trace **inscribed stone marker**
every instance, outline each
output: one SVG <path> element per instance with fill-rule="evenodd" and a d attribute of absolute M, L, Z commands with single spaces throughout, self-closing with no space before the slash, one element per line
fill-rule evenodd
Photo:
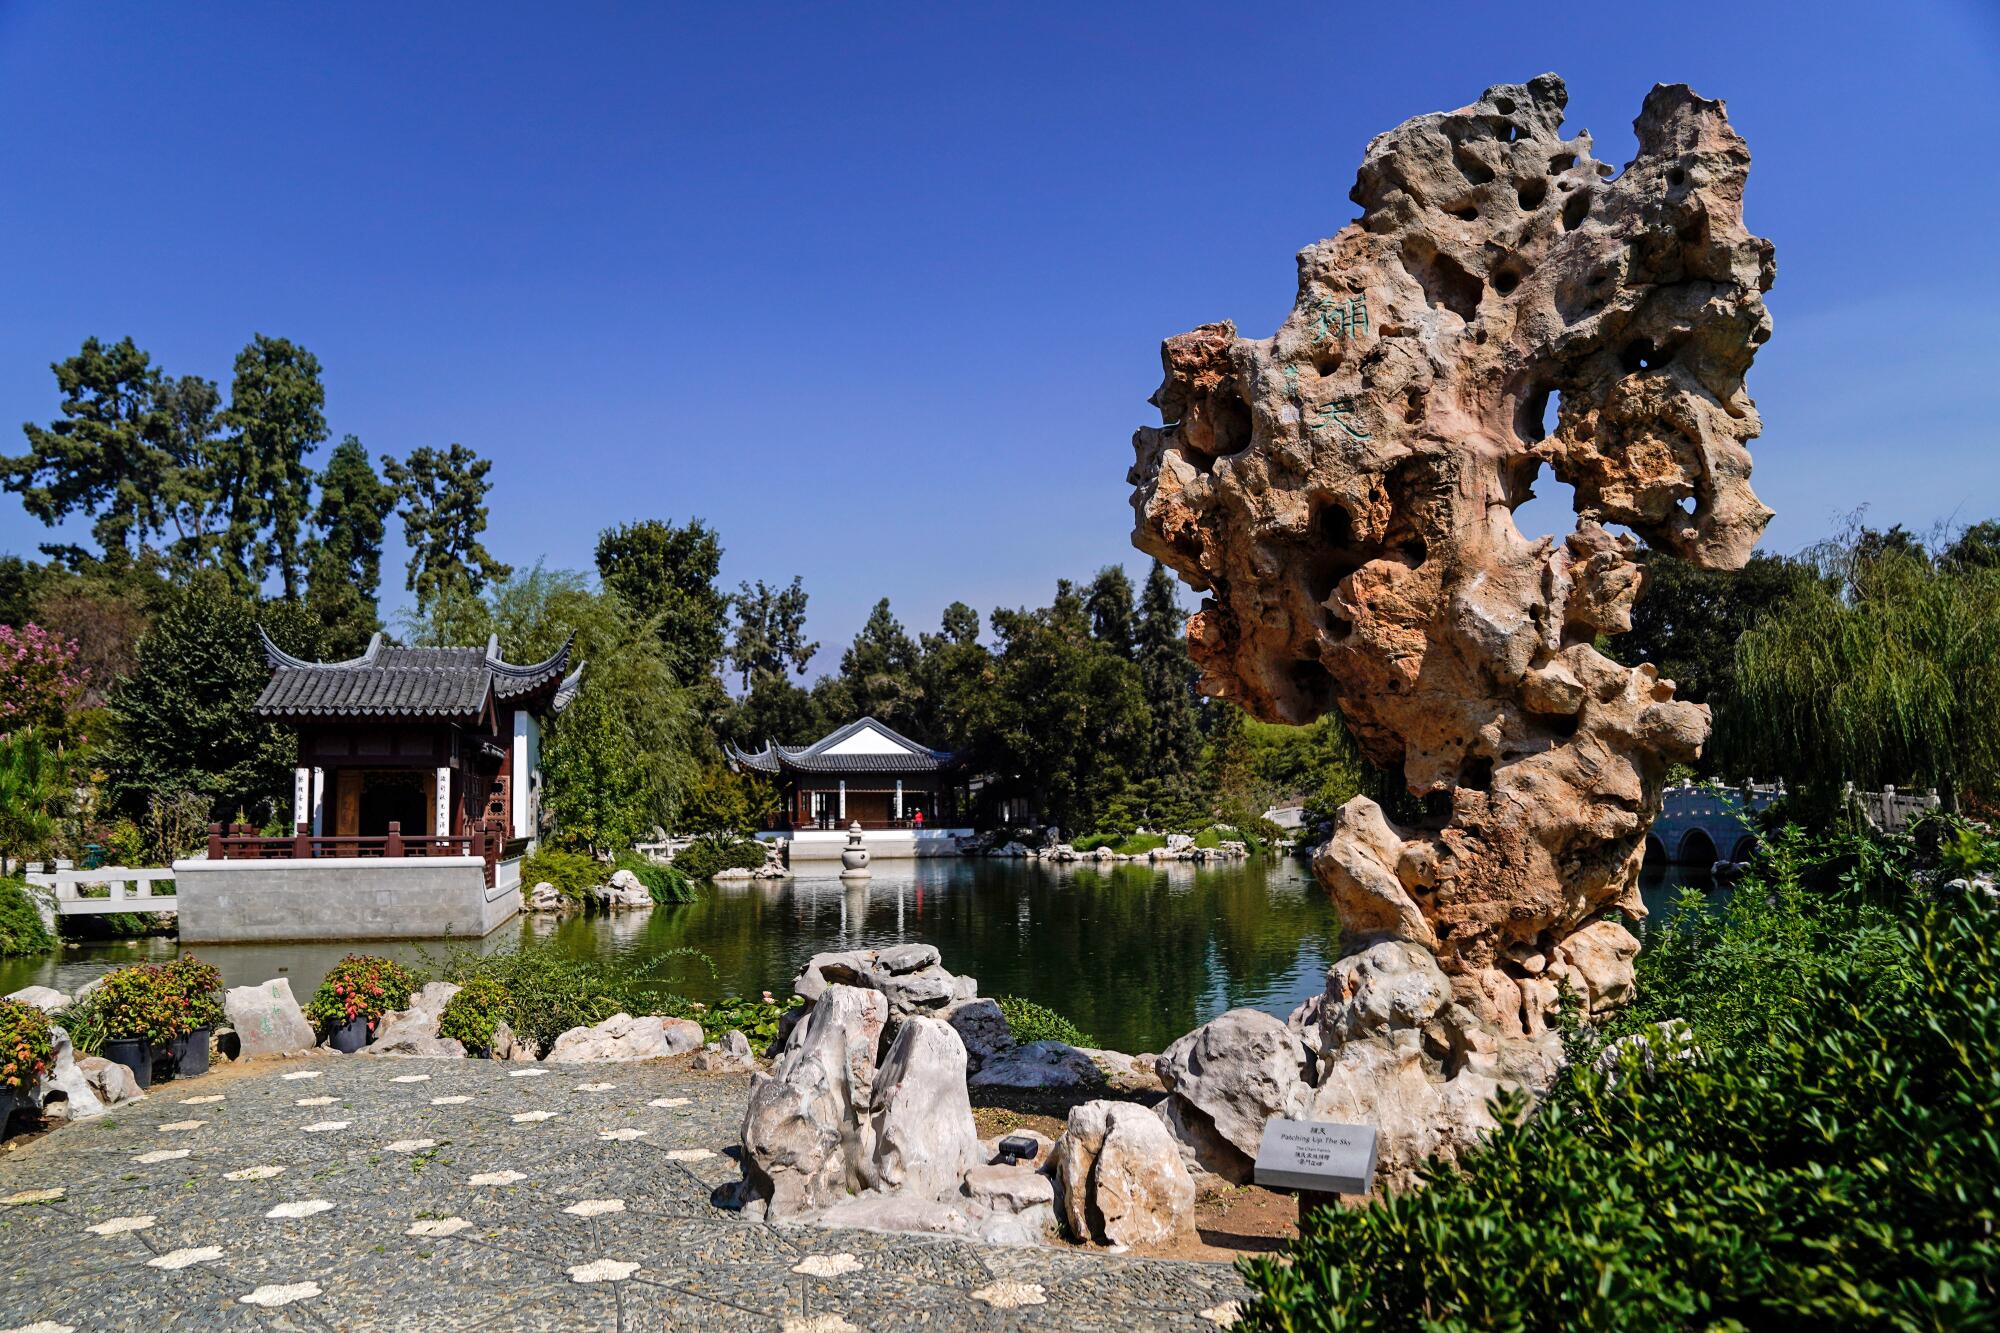
<path fill-rule="evenodd" d="M 1277 1119 L 1267 1122 L 1255 1162 L 1254 1180 L 1259 1186 L 1321 1193 L 1368 1194 L 1372 1189 L 1377 1157 L 1377 1132 L 1374 1127 Z"/>

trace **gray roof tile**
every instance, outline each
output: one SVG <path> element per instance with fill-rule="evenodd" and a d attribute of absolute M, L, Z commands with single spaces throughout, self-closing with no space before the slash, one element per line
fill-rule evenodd
<path fill-rule="evenodd" d="M 280 717 L 321 716 L 415 717 L 445 719 L 478 717 L 490 692 L 503 702 L 553 685 L 565 704 L 578 683 L 564 675 L 573 638 L 545 662 L 520 667 L 500 660 L 495 640 L 483 648 L 410 648 L 385 645 L 377 633 L 362 657 L 334 663 L 309 662 L 282 652 L 265 635 L 264 646 L 273 674 L 254 707 L 260 715 Z"/>

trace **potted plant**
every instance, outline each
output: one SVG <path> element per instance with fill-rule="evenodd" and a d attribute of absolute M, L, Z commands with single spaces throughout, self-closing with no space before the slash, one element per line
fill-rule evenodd
<path fill-rule="evenodd" d="M 474 976 L 462 985 L 440 1012 L 439 1037 L 457 1040 L 463 1045 L 469 1058 L 491 1059 L 494 1033 L 501 1022 L 505 1021 L 511 1002 L 507 991 L 495 978 Z"/>
<path fill-rule="evenodd" d="M 150 1088 L 153 1076 L 153 1047 L 165 1048 L 177 1031 L 181 1006 L 163 967 L 158 965 L 140 965 L 116 969 L 106 974 L 94 994 L 99 1000 L 105 1032 L 103 1056 L 130 1069 L 141 1088 Z"/>
<path fill-rule="evenodd" d="M 184 954 L 163 968 L 180 1006 L 177 1028 L 170 1041 L 173 1071 L 177 1076 L 191 1076 L 206 1073 L 209 1067 L 209 1050 L 213 1029 L 223 1016 L 219 994 L 222 979 L 219 969 L 188 954 Z"/>
<path fill-rule="evenodd" d="M 350 954 L 330 969 L 303 1012 L 323 1032 L 334 1049 L 347 1054 L 360 1050 L 385 1011 L 405 1007 L 418 982 L 413 974 L 391 960 L 377 956 Z"/>
<path fill-rule="evenodd" d="M 41 1079 L 54 1063 L 53 1025 L 48 1015 L 36 1006 L 10 1000 L 0 1000 L 0 1134 L 15 1110 L 31 1104 Z"/>

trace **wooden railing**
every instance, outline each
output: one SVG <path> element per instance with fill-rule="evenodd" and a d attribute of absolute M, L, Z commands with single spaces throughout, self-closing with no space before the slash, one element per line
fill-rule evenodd
<path fill-rule="evenodd" d="M 488 887 L 494 883 L 502 840 L 487 837 L 482 829 L 466 835 L 403 835 L 399 822 L 390 821 L 386 836 L 313 835 L 309 824 L 300 822 L 292 836 L 262 836 L 252 824 L 208 825 L 208 857 L 212 860 L 294 860 L 333 857 L 377 858 L 475 856 L 482 858 Z"/>

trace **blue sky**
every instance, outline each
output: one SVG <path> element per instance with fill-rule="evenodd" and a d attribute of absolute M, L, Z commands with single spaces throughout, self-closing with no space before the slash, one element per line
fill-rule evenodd
<path fill-rule="evenodd" d="M 354 432 L 377 454 L 460 441 L 495 460 L 491 547 L 505 561 L 585 568 L 598 530 L 629 518 L 705 516 L 724 535 L 724 580 L 805 576 L 825 669 L 880 595 L 914 628 L 933 628 L 944 604 L 1041 604 L 1057 578 L 1127 562 L 1129 433 L 1151 420 L 1160 338 L 1216 318 L 1265 335 L 1290 308 L 1294 251 L 1353 218 L 1347 192 L 1367 139 L 1407 116 L 1469 103 L 1487 86 L 1553 69 L 1570 82 L 1570 128 L 1591 128 L 1601 157 L 1623 163 L 1642 96 L 1655 81 L 1682 81 L 1725 101 L 1754 154 L 1747 220 L 1777 244 L 1776 331 L 1749 380 L 1766 422 L 1753 482 L 1777 513 L 1766 547 L 1797 550 L 1864 502 L 1877 525 L 2000 517 L 1994 413 L 2000 178 L 1991 169 L 1990 123 L 2000 96 L 2000 6 L 1979 2 L 1613 5 L 757 5 L 73 5 L 0 3 L 0 452 L 23 447 L 12 423 L 55 415 L 50 364 L 90 336 L 133 336 L 170 371 L 227 380 L 233 354 L 255 331 L 292 337 L 323 361 L 334 436 Z M 0 551 L 28 552 L 49 533 L 0 496 Z"/>

